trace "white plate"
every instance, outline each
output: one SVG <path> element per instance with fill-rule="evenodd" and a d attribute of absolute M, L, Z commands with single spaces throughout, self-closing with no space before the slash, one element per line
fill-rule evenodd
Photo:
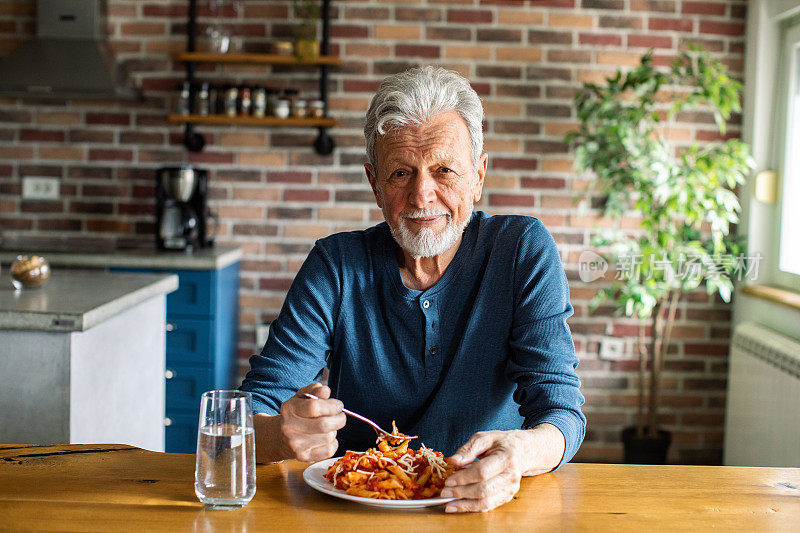
<path fill-rule="evenodd" d="M 313 464 L 306 468 L 303 473 L 303 478 L 306 483 L 313 488 L 323 493 L 339 498 L 377 507 L 400 509 L 407 509 L 427 507 L 441 505 L 456 499 L 457 498 L 435 498 L 411 500 L 389 500 L 368 498 L 347 494 L 344 490 L 335 488 L 327 479 L 323 477 L 329 466 L 335 462 L 338 458 L 331 458 Z"/>

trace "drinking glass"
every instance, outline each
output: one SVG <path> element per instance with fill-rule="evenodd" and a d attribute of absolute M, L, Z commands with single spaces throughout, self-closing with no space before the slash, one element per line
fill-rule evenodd
<path fill-rule="evenodd" d="M 212 509 L 236 509 L 244 506 L 252 499 L 256 491 L 255 450 L 251 393 L 233 390 L 214 390 L 203 393 L 200 408 L 195 477 L 195 492 L 200 501 Z"/>

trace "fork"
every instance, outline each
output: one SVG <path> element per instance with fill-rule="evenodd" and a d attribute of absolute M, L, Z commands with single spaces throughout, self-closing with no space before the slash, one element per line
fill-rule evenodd
<path fill-rule="evenodd" d="M 386 431 L 374 422 L 364 416 L 344 408 L 341 410 L 346 414 L 356 418 L 366 423 L 374 428 L 378 434 L 382 434 L 389 438 L 396 440 L 410 440 L 418 438 L 418 436 L 410 436 L 404 435 L 400 436 Z M 309 393 L 302 393 L 306 398 L 313 399 L 320 399 L 319 397 Z"/>

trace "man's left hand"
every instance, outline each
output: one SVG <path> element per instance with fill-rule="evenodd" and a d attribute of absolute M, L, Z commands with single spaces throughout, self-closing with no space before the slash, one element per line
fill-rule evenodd
<path fill-rule="evenodd" d="M 518 491 L 522 477 L 549 472 L 559 464 L 565 448 L 564 437 L 556 427 L 549 424 L 541 424 L 530 430 L 490 431 L 477 433 L 448 460 L 457 467 L 462 467 L 447 479 L 441 497 L 460 498 L 447 504 L 445 512 L 486 512 L 511 500 Z"/>

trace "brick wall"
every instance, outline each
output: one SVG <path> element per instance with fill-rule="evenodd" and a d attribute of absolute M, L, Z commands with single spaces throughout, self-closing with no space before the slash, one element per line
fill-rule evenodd
<path fill-rule="evenodd" d="M 570 321 L 579 354 L 589 429 L 579 460 L 620 461 L 619 430 L 632 422 L 636 397 L 635 323 L 614 318 L 608 308 L 590 316 L 586 305 L 598 286 L 577 280 L 577 261 L 598 221 L 597 200 L 587 192 L 587 178 L 576 174 L 561 138 L 576 123 L 570 99 L 581 82 L 599 80 L 619 66 L 632 66 L 648 48 L 655 48 L 657 62 L 665 65 L 686 42 L 696 41 L 725 61 L 737 77 L 742 72 L 745 0 L 476 0 L 334 1 L 333 52 L 341 56 L 344 64 L 331 75 L 331 114 L 342 121 L 333 132 L 339 149 L 322 158 L 310 148 L 314 130 L 201 127 L 209 145 L 201 154 L 188 154 L 181 145 L 182 128 L 165 121 L 183 65 L 172 63 L 169 53 L 185 48 L 185 0 L 110 0 L 108 25 L 113 49 L 147 96 L 140 104 L 0 99 L 0 230 L 4 237 L 48 246 L 54 241 L 107 246 L 152 241 L 154 168 L 186 161 L 211 169 L 211 204 L 221 217 L 217 241 L 244 248 L 239 353 L 243 366 L 255 347 L 255 325 L 272 320 L 279 311 L 285 292 L 315 239 L 337 231 L 366 227 L 382 219 L 363 175 L 362 121 L 369 99 L 383 76 L 420 63 L 439 63 L 468 75 L 483 100 L 487 114 L 486 147 L 491 159 L 481 208 L 492 213 L 520 213 L 538 216 L 554 234 L 570 279 L 575 316 Z M 674 435 L 671 461 L 686 463 L 720 463 L 730 321 L 728 307 L 699 291 L 683 298 L 666 371 L 662 422 Z M 200 27 L 218 19 L 244 40 L 245 51 L 262 51 L 269 41 L 292 36 L 291 2 L 240 0 L 238 10 L 228 6 L 215 17 L 205 8 Z M 198 76 L 205 79 L 241 79 L 300 88 L 305 96 L 314 97 L 317 70 L 254 66 L 204 66 Z M 0 54 L 7 53 L 34 31 L 35 3 L 31 0 L 0 0 Z M 717 139 L 710 114 L 686 114 L 672 134 L 677 143 Z M 21 177 L 52 176 L 61 179 L 60 201 L 21 201 Z M 612 363 L 598 359 L 599 341 L 606 335 L 625 339 L 627 360 Z M 576 200 L 589 198 L 589 209 L 576 209 Z"/>

